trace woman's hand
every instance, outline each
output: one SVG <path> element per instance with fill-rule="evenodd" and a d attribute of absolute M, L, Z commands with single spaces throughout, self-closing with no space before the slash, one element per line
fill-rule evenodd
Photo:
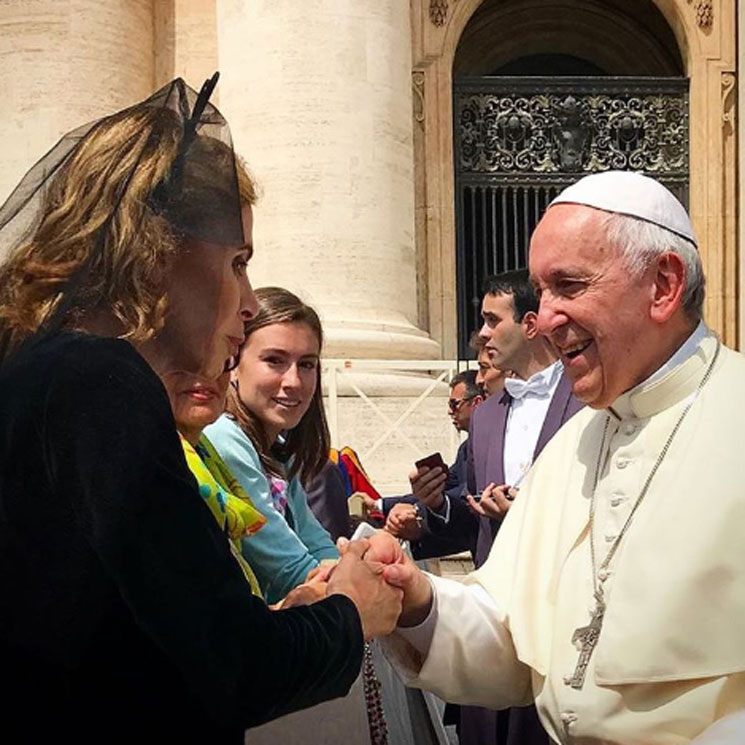
<path fill-rule="evenodd" d="M 309 582 L 304 583 L 292 589 L 284 599 L 269 607 L 273 610 L 282 610 L 294 607 L 306 605 L 310 605 L 323 599 L 327 596 L 327 591 L 328 583 L 317 578 Z"/>
<path fill-rule="evenodd" d="M 368 540 L 358 540 L 339 544 L 342 557 L 333 572 L 328 583 L 328 594 L 344 594 L 354 602 L 360 616 L 364 636 L 366 640 L 389 634 L 394 630 L 402 609 L 402 590 L 388 583 L 383 576 L 385 566 L 382 562 L 364 560 L 363 558 L 370 545 Z"/>

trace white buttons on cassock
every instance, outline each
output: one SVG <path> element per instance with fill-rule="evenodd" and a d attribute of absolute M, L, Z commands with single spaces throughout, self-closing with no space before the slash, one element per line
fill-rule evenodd
<path fill-rule="evenodd" d="M 609 570 L 605 569 L 600 569 L 598 572 L 598 579 L 602 582 L 606 581 L 610 574 Z"/>
<path fill-rule="evenodd" d="M 629 464 L 629 460 L 625 458 L 618 458 L 616 461 L 616 466 L 618 469 L 622 469 L 626 468 Z"/>
<path fill-rule="evenodd" d="M 560 717 L 562 722 L 567 726 L 572 725 L 577 719 L 577 715 L 573 712 L 567 711 L 561 713 Z"/>
<path fill-rule="evenodd" d="M 623 433 L 628 436 L 632 435 L 637 431 L 638 427 L 635 423 L 628 422 L 623 425 Z"/>
<path fill-rule="evenodd" d="M 614 534 L 606 534 L 605 536 L 605 540 L 607 543 L 611 543 L 615 540 L 617 536 Z"/>
<path fill-rule="evenodd" d="M 626 497 L 620 496 L 616 496 L 612 498 L 611 497 L 610 503 L 611 507 L 617 507 L 621 504 L 626 501 Z"/>

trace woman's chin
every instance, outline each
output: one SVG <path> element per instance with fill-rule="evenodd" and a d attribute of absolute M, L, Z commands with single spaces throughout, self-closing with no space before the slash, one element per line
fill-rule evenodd
<path fill-rule="evenodd" d="M 277 412 L 271 419 L 271 423 L 274 429 L 278 429 L 280 431 L 285 431 L 294 429 L 300 422 L 303 416 L 297 416 L 292 412 Z"/>

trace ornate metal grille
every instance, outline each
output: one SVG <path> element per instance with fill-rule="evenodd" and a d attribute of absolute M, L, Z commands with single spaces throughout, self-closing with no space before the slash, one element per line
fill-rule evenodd
<path fill-rule="evenodd" d="M 457 274 L 459 317 L 459 353 L 465 357 L 470 333 L 478 327 L 481 283 L 486 275 L 527 266 L 527 241 L 550 200 L 565 186 L 587 173 L 614 169 L 642 171 L 662 180 L 686 205 L 688 196 L 688 83 L 687 79 L 610 77 L 577 78 L 493 77 L 459 79 L 454 85 L 454 116 L 457 232 Z"/>

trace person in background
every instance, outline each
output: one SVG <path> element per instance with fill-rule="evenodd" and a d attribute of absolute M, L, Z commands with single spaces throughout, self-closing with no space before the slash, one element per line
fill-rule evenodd
<path fill-rule="evenodd" d="M 229 377 L 227 370 L 215 380 L 208 380 L 202 376 L 180 372 L 174 372 L 164 375 L 162 381 L 168 395 L 187 464 L 197 482 L 200 495 L 214 516 L 221 530 L 230 537 L 233 554 L 247 578 L 253 593 L 261 597 L 261 591 L 254 572 L 242 556 L 240 550 L 240 539 L 254 534 L 264 526 L 266 520 L 256 508 L 222 461 L 203 432 L 204 427 L 216 420 L 224 409 Z"/>
<path fill-rule="evenodd" d="M 258 312 L 245 324 L 246 337 L 232 375 L 226 413 L 204 431 L 215 448 L 267 521 L 261 532 L 242 541 L 242 553 L 256 574 L 268 603 L 279 602 L 324 562 L 336 562 L 339 554 L 329 535 L 319 523 L 309 508 L 304 486 L 317 476 L 328 460 L 329 439 L 322 399 L 319 359 L 323 340 L 322 328 L 316 312 L 287 290 L 273 286 L 257 289 Z"/>
<path fill-rule="evenodd" d="M 468 511 L 455 503 L 449 517 L 453 524 L 444 526 L 442 530 L 477 533 L 474 565 L 479 568 L 486 559 L 494 539 L 525 475 L 539 453 L 564 422 L 581 408 L 581 403 L 571 397 L 570 383 L 550 344 L 537 330 L 538 299 L 526 270 L 517 270 L 487 278 L 482 303 L 483 325 L 479 333 L 493 366 L 512 371 L 512 375 L 504 380 L 504 393 L 491 396 L 473 415 L 469 438 Z M 531 745 L 547 745 L 548 739 L 532 705 L 497 712 L 477 707 L 461 707 L 460 737 L 462 745 L 503 744 L 515 741 Z M 412 490 L 436 510 L 444 498 L 435 473 L 413 473 Z"/>
<path fill-rule="evenodd" d="M 486 340 L 476 331 L 473 335 L 469 343 L 470 348 L 476 353 L 478 369 L 476 377 L 476 383 L 482 388 L 484 397 L 492 396 L 500 392 L 504 389 L 505 379 L 509 376 L 509 372 L 493 366 L 489 356 L 489 352 L 486 348 Z"/>
<path fill-rule="evenodd" d="M 441 529 L 435 533 L 430 527 L 435 521 L 449 523 L 450 500 L 459 500 L 466 508 L 468 439 L 460 444 L 454 464 L 449 467 L 444 489 L 444 499 L 447 503 L 440 512 L 432 511 L 415 501 L 415 497 L 393 498 L 383 498 L 383 508 L 388 510 L 385 529 L 395 537 L 411 542 L 412 554 L 418 559 L 449 555 L 463 551 L 475 551 L 475 522 L 465 509 L 457 515 L 466 514 L 469 531 L 463 535 L 454 522 L 447 531 Z M 457 432 L 468 432 L 473 413 L 483 401 L 482 390 L 476 381 L 478 371 L 469 370 L 456 374 L 451 381 L 448 414 Z"/>
<path fill-rule="evenodd" d="M 329 459 L 324 465 L 318 475 L 310 481 L 306 488 L 307 501 L 312 512 L 318 521 L 329 534 L 334 543 L 341 537 L 350 538 L 352 534 L 352 522 L 350 518 L 347 487 L 338 467 Z"/>

